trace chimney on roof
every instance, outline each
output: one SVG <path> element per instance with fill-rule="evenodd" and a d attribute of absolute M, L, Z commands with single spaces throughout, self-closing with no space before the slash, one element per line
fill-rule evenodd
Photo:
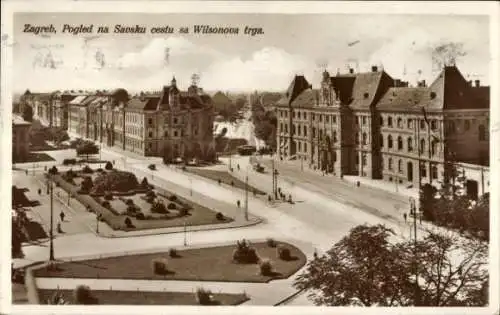
<path fill-rule="evenodd" d="M 378 71 L 378 67 L 376 66 L 372 66 L 371 68 L 372 72 L 377 72 Z"/>
<path fill-rule="evenodd" d="M 480 80 L 475 80 L 475 87 L 480 87 Z"/>

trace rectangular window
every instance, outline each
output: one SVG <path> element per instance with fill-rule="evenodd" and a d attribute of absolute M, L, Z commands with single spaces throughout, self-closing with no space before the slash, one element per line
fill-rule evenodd
<path fill-rule="evenodd" d="M 362 119 L 362 124 L 365 125 L 366 125 L 366 116 L 363 116 Z"/>

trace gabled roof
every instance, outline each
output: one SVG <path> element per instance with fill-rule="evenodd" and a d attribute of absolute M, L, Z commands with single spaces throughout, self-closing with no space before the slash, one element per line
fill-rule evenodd
<path fill-rule="evenodd" d="M 318 95 L 319 91 L 309 88 L 300 93 L 292 102 L 291 105 L 292 107 L 305 108 L 309 108 L 317 105 L 318 99 Z"/>
<path fill-rule="evenodd" d="M 81 96 L 76 96 L 73 100 L 68 103 L 71 105 L 78 105 L 82 103 L 82 101 L 84 101 L 87 96 L 83 95 L 79 95 Z"/>
<path fill-rule="evenodd" d="M 472 97 L 471 88 L 469 84 L 464 78 L 456 66 L 446 66 L 430 86 L 430 91 L 435 93 L 436 95 L 429 105 L 429 109 L 466 109 L 472 107 L 475 99 Z"/>
<path fill-rule="evenodd" d="M 294 79 L 293 79 L 288 88 L 284 96 L 276 102 L 276 105 L 281 106 L 287 106 L 289 105 L 304 91 L 312 88 L 312 85 L 307 81 L 303 75 L 295 75 Z"/>
<path fill-rule="evenodd" d="M 150 99 L 148 98 L 139 98 L 133 97 L 135 98 L 130 99 L 128 103 L 127 104 L 127 108 L 138 110 L 144 110 L 146 106 Z"/>
<path fill-rule="evenodd" d="M 343 104 L 349 104 L 352 100 L 352 96 L 354 83 L 356 78 L 354 74 L 349 74 L 345 75 L 337 75 L 333 77 L 329 77 L 334 88 L 335 92 L 339 98 L 340 102 Z"/>
<path fill-rule="evenodd" d="M 383 110 L 411 110 L 409 111 L 417 110 L 421 110 L 422 104 L 428 104 L 431 99 L 431 90 L 427 87 L 391 87 L 384 95 L 378 103 L 376 108 Z"/>
<path fill-rule="evenodd" d="M 81 103 L 82 106 L 85 106 L 90 104 L 97 98 L 99 97 L 95 96 L 91 95 L 93 96 L 87 96 Z"/>
<path fill-rule="evenodd" d="M 374 105 L 387 87 L 383 82 L 390 82 L 391 86 L 393 79 L 384 71 L 378 71 L 372 72 L 360 73 L 356 74 L 352 90 L 352 101 L 349 105 L 353 108 L 365 109 L 369 108 Z"/>
<path fill-rule="evenodd" d="M 422 107 L 430 111 L 435 111 L 461 109 L 489 108 L 489 90 L 486 86 L 485 89 L 473 87 L 465 80 L 459 71 L 455 66 L 446 66 L 429 87 L 416 87 L 390 88 L 378 103 L 376 108 L 391 110 L 421 110 Z"/>

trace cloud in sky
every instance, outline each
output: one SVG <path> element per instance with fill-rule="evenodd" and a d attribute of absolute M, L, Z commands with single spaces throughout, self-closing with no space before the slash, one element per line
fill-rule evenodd
<path fill-rule="evenodd" d="M 46 56 L 48 49 L 34 49 L 32 44 L 49 45 L 57 40 L 30 37 L 20 42 L 14 53 L 14 90 L 19 91 L 26 90 L 97 89 L 121 87 L 132 90 L 157 90 L 168 84 L 174 74 L 180 87 L 187 88 L 192 73 L 197 73 L 201 76 L 200 85 L 207 90 L 286 90 L 294 74 L 303 74 L 317 88 L 325 64 L 333 75 L 339 69 L 345 72 L 347 60 L 357 60 L 361 71 L 368 71 L 371 65 L 382 65 L 390 75 L 414 82 L 418 79 L 434 80 L 436 74 L 432 70 L 432 52 L 435 47 L 450 42 L 461 44 L 466 55 L 459 59 L 457 64 L 464 75 L 472 73 L 483 75 L 482 81 L 487 81 L 489 52 L 488 38 L 482 32 L 485 25 L 472 22 L 466 25 L 462 20 L 441 26 L 437 23 L 425 23 L 416 18 L 410 19 L 400 18 L 398 23 L 394 22 L 381 23 L 378 19 L 358 19 L 356 23 L 348 23 L 327 35 L 315 34 L 313 29 L 296 28 L 302 32 L 280 37 L 240 38 L 231 40 L 218 37 L 184 37 L 180 36 L 129 38 L 102 38 L 93 40 L 85 46 L 83 39 L 78 37 L 64 38 L 64 48 L 51 48 L 52 57 L 59 62 L 53 67 L 33 67 L 33 62 L 39 55 Z M 105 56 L 105 65 L 100 70 L 96 62 L 97 50 Z M 360 41 L 351 47 L 346 44 L 352 41 Z M 316 21 L 304 20 L 312 25 Z"/>

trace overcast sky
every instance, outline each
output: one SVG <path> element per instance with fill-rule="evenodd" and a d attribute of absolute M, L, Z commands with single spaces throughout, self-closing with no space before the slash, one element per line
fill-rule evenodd
<path fill-rule="evenodd" d="M 316 87 L 325 66 L 333 74 L 346 71 L 348 62 L 361 71 L 367 71 L 371 65 L 382 65 L 391 76 L 414 82 L 418 79 L 433 80 L 437 69 L 433 69 L 432 56 L 438 46 L 451 43 L 461 46 L 461 54 L 456 63 L 466 78 L 488 82 L 489 40 L 489 19 L 483 16 L 405 15 L 277 14 L 192 14 L 69 13 L 46 14 L 36 13 L 16 13 L 14 19 L 14 91 L 21 92 L 28 88 L 33 91 L 43 91 L 73 89 L 106 89 L 120 87 L 132 90 L 158 90 L 175 76 L 180 87 L 188 87 L 192 73 L 200 74 L 200 86 L 208 90 L 284 90 L 296 73 L 304 74 Z M 147 34 L 136 35 L 110 34 L 86 40 L 82 35 L 61 34 L 62 24 L 108 25 L 112 29 L 115 24 L 130 25 L 140 24 L 147 27 Z M 241 33 L 245 26 L 262 27 L 265 35 L 197 35 L 192 33 L 193 25 L 207 25 L 240 27 Z M 49 37 L 22 33 L 25 23 L 36 25 L 54 24 L 58 33 Z M 177 30 L 183 26 L 189 27 L 192 34 L 153 36 L 149 32 L 151 26 L 168 26 Z M 54 59 L 53 65 L 44 61 Z M 105 61 L 99 65 L 98 58 Z"/>

